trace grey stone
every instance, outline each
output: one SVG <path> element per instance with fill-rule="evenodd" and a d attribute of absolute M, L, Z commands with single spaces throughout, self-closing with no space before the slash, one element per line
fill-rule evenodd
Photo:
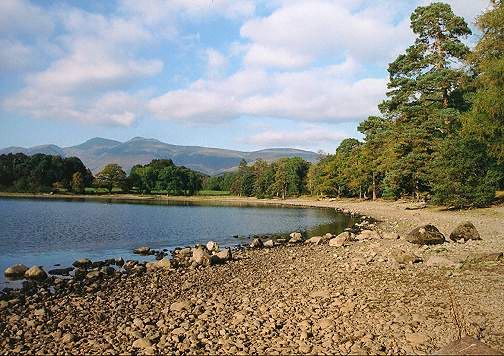
<path fill-rule="evenodd" d="M 192 254 L 191 261 L 197 264 L 198 265 L 209 265 L 211 264 L 211 260 L 210 255 L 206 249 L 206 248 L 202 246 L 197 246 L 199 247 L 194 248 Z"/>
<path fill-rule="evenodd" d="M 222 261 L 227 261 L 232 260 L 232 253 L 230 248 L 227 248 L 217 253 L 216 254 L 217 257 Z"/>
<path fill-rule="evenodd" d="M 329 240 L 329 246 L 336 247 L 340 247 L 344 245 L 346 243 L 351 241 L 352 239 L 351 233 L 347 231 L 345 231 L 336 236 L 336 237 Z"/>
<path fill-rule="evenodd" d="M 406 240 L 408 242 L 420 245 L 426 245 L 441 244 L 445 242 L 444 235 L 434 226 L 430 224 L 418 227 L 413 230 L 407 235 Z"/>
<path fill-rule="evenodd" d="M 481 240 L 480 234 L 478 232 L 476 228 L 471 222 L 468 221 L 463 223 L 456 227 L 450 235 L 449 238 L 453 241 L 457 241 L 462 240 L 466 241 L 471 240 Z"/>
<path fill-rule="evenodd" d="M 264 243 L 264 247 L 270 248 L 274 247 L 275 244 L 273 240 L 271 239 L 270 239 L 265 242 Z"/>

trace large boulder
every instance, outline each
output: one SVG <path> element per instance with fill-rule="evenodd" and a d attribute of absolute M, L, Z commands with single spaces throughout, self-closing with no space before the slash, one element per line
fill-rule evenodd
<path fill-rule="evenodd" d="M 19 278 L 23 277 L 25 273 L 28 269 L 28 267 L 22 264 L 16 264 L 7 268 L 4 272 L 5 277 L 14 278 Z"/>
<path fill-rule="evenodd" d="M 79 268 L 87 268 L 91 267 L 92 263 L 92 261 L 86 258 L 82 258 L 82 259 L 77 260 L 72 263 L 73 266 Z"/>
<path fill-rule="evenodd" d="M 467 221 L 457 226 L 449 236 L 452 241 L 465 240 L 463 241 L 474 240 L 481 240 L 481 238 L 476 228 L 471 222 Z"/>
<path fill-rule="evenodd" d="M 275 242 L 271 239 L 268 240 L 263 243 L 264 247 L 271 248 L 275 246 Z"/>
<path fill-rule="evenodd" d="M 91 280 L 97 280 L 102 278 L 103 277 L 103 273 L 99 270 L 95 270 L 88 272 L 86 275 L 86 279 Z"/>
<path fill-rule="evenodd" d="M 206 266 L 211 264 L 211 259 L 210 255 L 206 249 L 206 248 L 202 246 L 199 246 L 194 248 L 192 253 L 191 262 L 193 262 L 197 265 L 202 265 Z"/>
<path fill-rule="evenodd" d="M 429 224 L 422 226 L 418 227 L 413 230 L 407 235 L 406 240 L 408 242 L 420 245 L 428 245 L 441 244 L 445 242 L 445 238 L 443 234 L 434 226 Z"/>
<path fill-rule="evenodd" d="M 329 240 L 329 246 L 336 247 L 340 247 L 349 242 L 352 241 L 352 235 L 350 232 L 346 231 L 345 231 L 336 236 L 336 237 Z"/>
<path fill-rule="evenodd" d="M 25 278 L 30 279 L 35 279 L 40 280 L 48 278 L 46 273 L 41 267 L 37 266 L 33 266 L 27 270 L 24 275 Z"/>
<path fill-rule="evenodd" d="M 503 354 L 499 351 L 491 348 L 480 341 L 470 336 L 467 336 L 460 339 L 454 341 L 443 347 L 434 353 L 436 355 L 501 355 Z"/>
<path fill-rule="evenodd" d="M 50 275 L 69 276 L 70 274 L 74 269 L 73 267 L 68 267 L 66 268 L 58 268 L 49 270 L 48 272 Z"/>
<path fill-rule="evenodd" d="M 313 244 L 318 245 L 322 243 L 323 236 L 314 236 L 308 239 L 303 243 L 308 244 Z"/>

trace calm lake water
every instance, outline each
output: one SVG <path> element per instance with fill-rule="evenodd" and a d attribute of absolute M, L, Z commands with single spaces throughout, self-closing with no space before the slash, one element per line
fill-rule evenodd
<path fill-rule="evenodd" d="M 143 245 L 156 249 L 172 249 L 178 246 L 188 246 L 213 240 L 218 242 L 222 246 L 230 246 L 248 242 L 247 236 L 265 234 L 287 234 L 293 231 L 303 231 L 310 237 L 328 232 L 337 233 L 353 223 L 351 219 L 330 209 L 300 208 L 271 206 L 250 206 L 208 205 L 166 202 L 153 204 L 125 203 L 114 203 L 87 201 L 32 200 L 24 199 L 0 199 L 0 266 L 1 270 L 0 283 L 3 287 L 16 284 L 4 280 L 3 271 L 11 264 L 22 263 L 28 266 L 39 265 L 46 267 L 46 271 L 55 265 L 68 266 L 78 258 L 86 257 L 95 260 L 117 257 L 130 258 L 139 258 L 130 251 L 134 248 Z M 233 238 L 236 234 L 242 238 Z"/>

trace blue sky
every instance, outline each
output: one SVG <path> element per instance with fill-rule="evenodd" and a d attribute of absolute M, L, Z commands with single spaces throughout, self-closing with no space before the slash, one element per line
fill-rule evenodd
<path fill-rule="evenodd" d="M 387 76 L 386 66 L 413 41 L 409 26 L 409 15 L 416 6 L 427 4 L 426 0 L 269 0 L 147 0 L 85 1 L 1 0 L 0 8 L 0 146 L 29 146 L 48 143 L 70 146 L 96 136 L 124 141 L 137 136 L 156 138 L 168 143 L 250 150 L 272 147 L 291 147 L 332 152 L 344 137 L 359 137 L 356 128 L 359 122 L 376 112 L 376 106 L 385 96 Z M 470 22 L 489 5 L 487 0 L 450 0 L 453 10 Z"/>

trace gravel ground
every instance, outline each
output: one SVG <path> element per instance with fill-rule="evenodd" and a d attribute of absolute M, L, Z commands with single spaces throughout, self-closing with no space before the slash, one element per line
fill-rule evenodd
<path fill-rule="evenodd" d="M 484 240 L 429 246 L 417 246 L 400 239 L 361 239 L 339 247 L 305 244 L 238 251 L 234 253 L 234 260 L 223 265 L 172 270 L 163 269 L 136 275 L 116 274 L 112 277 L 83 282 L 83 287 L 53 294 L 41 286 L 35 295 L 0 301 L 0 352 L 103 354 L 135 353 L 206 354 L 420 354 L 431 353 L 463 335 L 472 335 L 495 349 L 504 350 L 504 261 L 467 261 L 474 256 L 504 251 L 503 211 L 501 207 L 460 212 L 447 212 L 436 209 L 404 210 L 404 204 L 383 202 L 365 203 L 354 201 L 324 202 L 295 200 L 286 203 L 319 206 L 337 206 L 380 219 L 377 230 L 398 232 L 402 237 L 414 226 L 432 223 L 447 235 L 460 221 L 472 220 Z M 418 257 L 423 263 L 399 263 L 397 254 Z M 428 262 L 433 255 L 439 257 L 441 266 Z"/>

